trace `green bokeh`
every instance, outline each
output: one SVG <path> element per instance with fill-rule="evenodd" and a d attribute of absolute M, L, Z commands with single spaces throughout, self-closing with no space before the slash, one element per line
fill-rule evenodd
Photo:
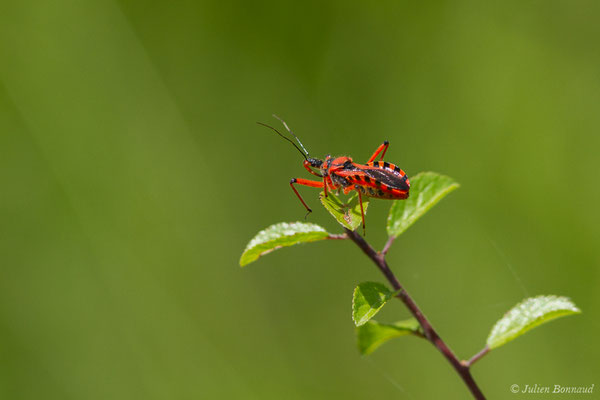
<path fill-rule="evenodd" d="M 540 294 L 569 295 L 584 313 L 546 325 L 489 354 L 474 367 L 473 374 L 489 398 L 511 398 L 510 385 L 599 385 L 599 291 L 600 186 L 596 177 L 600 144 L 600 3 L 589 1 L 437 2 L 433 3 L 261 2 L 29 1 L 3 2 L 0 17 L 0 393 L 2 399 L 264 399 L 467 398 L 467 390 L 446 361 L 427 342 L 411 337 L 397 339 L 365 358 L 356 351 L 351 311 L 352 290 L 359 281 L 384 281 L 366 258 L 350 242 L 326 241 L 280 250 L 241 270 L 237 262 L 253 234 L 275 222 L 302 220 L 305 211 L 288 186 L 291 177 L 308 177 L 294 148 L 254 121 L 277 124 L 270 114 L 282 115 L 315 156 L 347 154 L 364 161 L 385 138 L 391 142 L 386 158 L 412 175 L 429 169 L 452 177 L 462 185 L 398 239 L 388 256 L 390 265 L 440 333 L 462 359 L 479 351 L 496 319 L 524 297 Z M 366 237 L 377 246 L 384 244 L 388 201 L 374 200 L 369 208 Z M 336 233 L 340 228 L 319 204 L 317 189 L 299 188 L 314 211 L 308 219 Z M 391 302 L 377 317 L 383 322 L 408 318 L 401 305 Z"/>

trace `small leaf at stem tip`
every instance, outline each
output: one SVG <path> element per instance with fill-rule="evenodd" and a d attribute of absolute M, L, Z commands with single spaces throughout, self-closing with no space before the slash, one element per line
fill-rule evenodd
<path fill-rule="evenodd" d="M 423 336 L 421 328 L 417 320 L 411 317 L 410 319 L 390 324 L 383 324 L 376 321 L 372 320 L 361 326 L 355 328 L 356 330 L 358 349 L 362 355 L 368 355 L 374 351 L 383 344 L 393 338 L 412 334 L 418 336 Z"/>
<path fill-rule="evenodd" d="M 403 233 L 407 229 L 445 196 L 460 186 L 452 178 L 432 172 L 421 172 L 410 179 L 410 195 L 408 199 L 394 201 L 388 216 L 387 227 L 388 235 L 396 237 Z"/>
<path fill-rule="evenodd" d="M 491 349 L 496 348 L 522 335 L 528 331 L 542 324 L 563 316 L 582 313 L 569 298 L 552 295 L 545 296 L 541 295 L 539 296 L 525 299 L 510 310 L 495 324 L 487 339 L 487 346 Z"/>
<path fill-rule="evenodd" d="M 353 320 L 356 326 L 360 326 L 368 322 L 372 317 L 376 315 L 389 299 L 393 297 L 395 293 L 389 290 L 385 285 L 375 282 L 365 282 L 358 285 L 354 290 L 352 306 L 353 306 L 353 312 L 352 314 Z"/>
<path fill-rule="evenodd" d="M 320 197 L 320 201 L 328 212 L 343 226 L 353 231 L 362 224 L 362 219 L 360 206 L 357 193 L 350 197 L 344 202 L 337 196 L 333 193 L 329 191 L 327 197 L 324 196 L 324 192 L 321 192 Z M 366 215 L 369 202 L 368 197 L 363 196 L 362 200 L 364 213 Z"/>
<path fill-rule="evenodd" d="M 310 242 L 327 239 L 329 234 L 325 229 L 317 225 L 310 223 L 295 222 L 293 223 L 279 223 L 271 226 L 261 231 L 249 242 L 240 259 L 240 266 L 244 266 L 256 260 L 261 256 L 279 248 L 293 245 L 301 243 Z"/>

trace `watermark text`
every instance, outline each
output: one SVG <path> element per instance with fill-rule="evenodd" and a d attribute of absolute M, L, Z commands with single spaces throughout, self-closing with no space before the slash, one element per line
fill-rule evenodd
<path fill-rule="evenodd" d="M 572 386 L 555 384 L 553 385 L 525 384 L 523 385 L 515 384 L 510 385 L 510 390 L 512 393 L 533 394 L 589 394 L 593 393 L 595 384 L 583 386 Z"/>

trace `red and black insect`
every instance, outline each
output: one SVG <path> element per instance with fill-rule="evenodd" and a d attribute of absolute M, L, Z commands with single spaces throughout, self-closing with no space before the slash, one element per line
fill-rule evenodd
<path fill-rule="evenodd" d="M 352 158 L 344 156 L 333 158 L 328 154 L 324 160 L 310 157 L 304 146 L 283 120 L 273 115 L 282 122 L 287 131 L 294 137 L 300 146 L 300 148 L 290 139 L 271 126 L 262 123 L 258 123 L 269 128 L 294 145 L 304 158 L 303 165 L 309 173 L 323 179 L 320 182 L 301 178 L 295 178 L 290 181 L 290 186 L 307 210 L 307 215 L 312 212 L 294 186 L 296 184 L 318 188 L 323 188 L 325 196 L 331 191 L 343 190 L 345 195 L 354 190 L 358 193 L 358 197 L 361 210 L 363 233 L 365 229 L 364 212 L 362 202 L 362 196 L 384 199 L 391 199 L 395 200 L 408 198 L 410 185 L 407 174 L 395 165 L 382 160 L 389 146 L 389 141 L 385 141 L 380 145 L 365 164 L 358 164 L 353 162 Z M 381 154 L 379 162 L 374 160 Z"/>

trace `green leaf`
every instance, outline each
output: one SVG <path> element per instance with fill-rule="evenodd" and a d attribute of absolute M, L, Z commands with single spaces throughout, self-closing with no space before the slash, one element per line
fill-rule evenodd
<path fill-rule="evenodd" d="M 391 324 L 383 324 L 376 321 L 372 320 L 361 326 L 355 328 L 356 330 L 358 348 L 361 354 L 366 355 L 371 353 L 384 343 L 393 338 L 412 334 L 418 336 L 423 336 L 419 323 L 416 319 L 412 318 L 407 320 L 402 321 Z"/>
<path fill-rule="evenodd" d="M 325 229 L 315 224 L 296 222 L 294 223 L 279 223 L 271 226 L 261 231 L 249 242 L 240 259 L 240 266 L 244 266 L 256 260 L 261 256 L 279 248 L 306 242 L 310 242 L 327 239 L 329 234 Z"/>
<path fill-rule="evenodd" d="M 562 316 L 581 313 L 581 312 L 569 298 L 551 295 L 547 296 L 542 296 L 544 295 L 526 299 L 511 309 L 496 323 L 487 339 L 487 346 L 491 349 L 496 348 L 514 339 L 537 326 Z"/>
<path fill-rule="evenodd" d="M 353 231 L 362 224 L 362 221 L 360 205 L 358 199 L 358 194 L 351 196 L 346 203 L 342 202 L 334 193 L 329 192 L 327 197 L 324 196 L 324 192 L 321 192 L 320 197 L 321 202 L 330 214 L 343 226 Z M 363 206 L 364 214 L 366 215 L 369 202 L 368 197 L 363 196 Z"/>
<path fill-rule="evenodd" d="M 353 298 L 353 320 L 356 326 L 360 326 L 366 323 L 375 315 L 376 315 L 389 299 L 393 297 L 395 293 L 389 290 L 385 285 L 374 282 L 365 282 L 360 284 L 355 288 Z"/>
<path fill-rule="evenodd" d="M 459 187 L 459 184 L 449 177 L 432 172 L 422 172 L 411 178 L 410 179 L 410 195 L 408 199 L 395 201 L 390 210 L 387 223 L 387 231 L 389 236 L 398 236 L 408 229 L 413 223 L 421 217 L 438 202 L 449 193 Z"/>

